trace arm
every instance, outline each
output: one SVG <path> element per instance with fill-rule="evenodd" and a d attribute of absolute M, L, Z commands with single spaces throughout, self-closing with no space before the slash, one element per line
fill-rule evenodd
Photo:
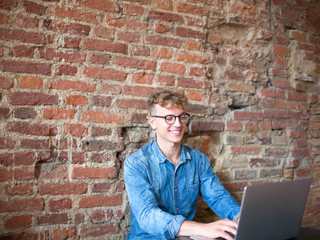
<path fill-rule="evenodd" d="M 230 194 L 224 187 L 216 175 L 213 171 L 210 165 L 209 161 L 205 155 L 203 155 L 202 163 L 201 185 L 200 189 L 201 195 L 203 199 L 214 212 L 220 217 L 224 219 L 225 218 L 236 221 L 239 216 L 240 212 L 240 205 Z"/>
<path fill-rule="evenodd" d="M 124 174 L 127 192 L 131 210 L 138 223 L 140 228 L 147 233 L 154 235 L 163 235 L 167 238 L 174 238 L 177 233 L 181 225 L 185 218 L 181 216 L 175 216 L 168 213 L 160 209 L 154 192 L 154 186 L 150 182 L 148 176 L 148 169 L 142 164 L 135 159 L 129 156 L 125 161 L 124 170 Z"/>

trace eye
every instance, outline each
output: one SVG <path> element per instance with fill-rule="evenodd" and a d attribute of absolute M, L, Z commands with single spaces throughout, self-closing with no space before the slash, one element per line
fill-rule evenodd
<path fill-rule="evenodd" d="M 169 121 L 173 121 L 175 117 L 172 115 L 168 115 L 167 117 L 166 115 L 166 120 Z"/>

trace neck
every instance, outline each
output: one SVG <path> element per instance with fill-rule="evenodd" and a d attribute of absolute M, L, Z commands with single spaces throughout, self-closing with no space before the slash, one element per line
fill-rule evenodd
<path fill-rule="evenodd" d="M 175 143 L 167 144 L 169 143 L 162 144 L 157 138 L 157 143 L 159 147 L 162 152 L 172 163 L 176 165 L 178 162 L 180 157 L 181 151 L 181 143 Z"/>

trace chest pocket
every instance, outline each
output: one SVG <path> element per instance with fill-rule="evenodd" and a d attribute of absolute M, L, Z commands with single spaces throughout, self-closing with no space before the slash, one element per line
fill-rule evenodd
<path fill-rule="evenodd" d="M 187 185 L 187 191 L 188 207 L 190 208 L 194 208 L 196 205 L 198 197 L 199 191 L 199 184 L 200 183 L 196 184 Z"/>

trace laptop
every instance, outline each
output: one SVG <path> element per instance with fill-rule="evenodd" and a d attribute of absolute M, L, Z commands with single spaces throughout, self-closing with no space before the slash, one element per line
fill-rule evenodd
<path fill-rule="evenodd" d="M 284 240 L 294 238 L 298 236 L 300 229 L 311 182 L 311 178 L 288 181 L 267 183 L 255 185 L 246 186 L 243 193 L 239 223 L 235 240 Z M 189 239 L 207 239 L 197 236 L 191 237 Z"/>

